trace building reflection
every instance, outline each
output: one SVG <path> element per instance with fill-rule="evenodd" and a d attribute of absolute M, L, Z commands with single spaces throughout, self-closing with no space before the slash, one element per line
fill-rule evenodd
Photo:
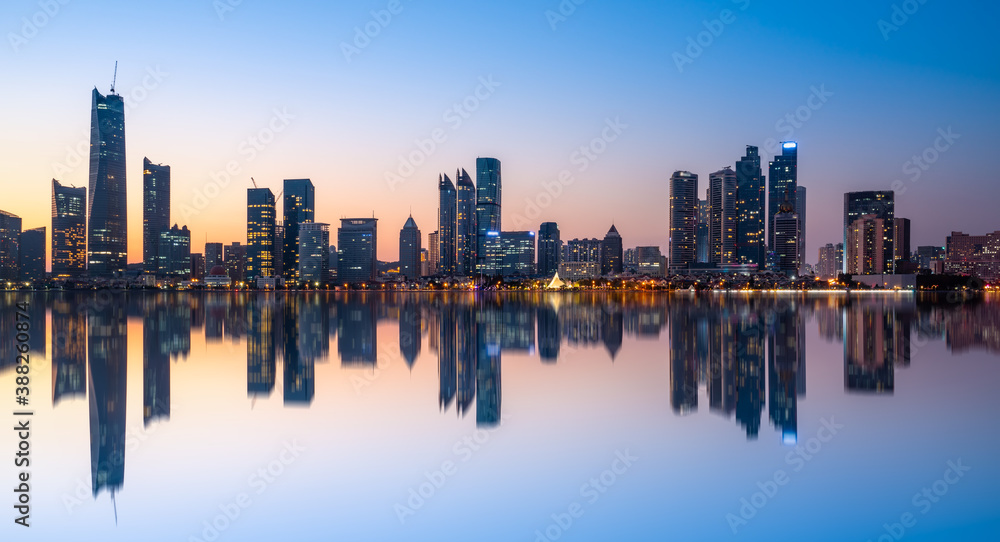
<path fill-rule="evenodd" d="M 53 405 L 57 405 L 61 399 L 76 397 L 86 397 L 87 367 L 87 317 L 85 312 L 78 310 L 75 302 L 76 296 L 63 296 L 52 301 L 51 316 L 52 327 L 51 344 L 52 376 L 53 384 L 52 395 Z"/>
<path fill-rule="evenodd" d="M 781 432 L 783 442 L 792 444 L 797 442 L 797 415 L 798 387 L 804 378 L 804 327 L 801 314 L 797 311 L 794 304 L 774 308 L 770 315 L 767 362 L 768 368 L 769 413 L 772 424 Z"/>
<path fill-rule="evenodd" d="M 125 294 L 113 295 L 109 303 L 98 303 L 90 312 L 88 323 L 88 385 L 90 420 L 92 489 L 95 498 L 101 490 L 108 490 L 113 494 L 123 486 L 125 467 L 127 352 L 127 323 Z"/>
<path fill-rule="evenodd" d="M 247 340 L 247 392 L 249 396 L 261 395 L 268 398 L 275 388 L 277 355 L 276 330 L 281 328 L 276 325 L 278 311 L 275 310 L 276 301 L 273 295 L 264 293 L 254 295 L 247 307 L 248 326 L 249 330 Z"/>
<path fill-rule="evenodd" d="M 849 392 L 892 394 L 894 390 L 894 368 L 896 360 L 896 315 L 892 307 L 887 307 L 883 299 L 863 299 L 852 301 L 846 308 L 844 316 L 845 320 L 844 366 L 845 382 L 845 389 Z"/>
<path fill-rule="evenodd" d="M 308 405 L 312 402 L 315 391 L 314 375 L 315 359 L 311 356 L 303 355 L 300 345 L 303 341 L 301 336 L 309 333 L 300 328 L 300 315 L 299 306 L 303 302 L 299 297 L 291 296 L 286 298 L 283 307 L 283 314 L 284 318 L 283 327 L 284 346 L 283 353 L 283 382 L 284 392 L 283 397 L 285 405 Z"/>

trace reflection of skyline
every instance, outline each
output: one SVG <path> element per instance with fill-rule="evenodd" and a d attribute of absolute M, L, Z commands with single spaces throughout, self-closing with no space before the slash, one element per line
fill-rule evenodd
<path fill-rule="evenodd" d="M 125 300 L 118 296 L 105 306 L 92 311 L 88 323 L 88 358 L 89 362 L 88 385 L 90 418 L 92 490 L 95 498 L 104 488 L 113 494 L 123 486 L 124 478 L 126 419 L 127 360 L 127 322 Z"/>

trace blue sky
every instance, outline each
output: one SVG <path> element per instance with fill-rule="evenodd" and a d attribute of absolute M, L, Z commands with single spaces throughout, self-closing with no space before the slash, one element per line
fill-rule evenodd
<path fill-rule="evenodd" d="M 203 238 L 226 243 L 245 240 L 245 191 L 251 177 L 278 193 L 282 179 L 308 177 L 317 185 L 317 220 L 336 224 L 340 217 L 376 215 L 380 220 L 379 258 L 396 259 L 397 235 L 411 209 L 424 235 L 436 229 L 436 175 L 462 167 L 473 171 L 476 156 L 495 156 L 503 161 L 504 229 L 535 229 L 541 221 L 558 221 L 564 238 L 602 237 L 614 220 L 627 245 L 667 245 L 667 178 L 676 169 L 700 174 L 703 193 L 708 174 L 735 162 L 749 143 L 766 149 L 768 140 L 796 139 L 800 146 L 799 183 L 809 188 L 807 261 L 815 263 L 818 246 L 841 239 L 843 191 L 898 187 L 897 215 L 912 219 L 913 245 L 941 244 L 953 229 L 977 234 L 1000 229 L 996 211 L 1000 190 L 991 158 L 996 138 L 999 50 L 989 25 L 1000 16 L 1000 7 L 983 3 L 727 1 L 705 2 L 563 2 L 564 19 L 553 18 L 561 3 L 513 1 L 472 6 L 461 2 L 375 1 L 341 3 L 195 0 L 161 3 L 10 0 L 0 8 L 5 43 L 0 52 L 5 78 L 0 88 L 5 122 L 0 178 L 5 190 L 3 209 L 23 216 L 26 228 L 48 225 L 50 179 L 86 186 L 87 166 L 71 148 L 86 149 L 91 88 L 108 92 L 116 59 L 119 63 L 117 90 L 132 103 L 127 115 L 130 261 L 141 260 L 141 158 L 173 166 L 173 220 L 194 230 L 196 251 Z M 583 171 L 578 149 L 609 133 L 617 137 L 596 143 L 598 152 Z M 907 163 L 937 143 L 917 180 Z M 878 21 L 893 22 L 894 5 L 913 12 L 884 34 Z M 546 191 L 565 169 L 574 176 L 552 199 Z M 394 183 L 387 181 L 414 152 L 418 162 Z M 228 183 L 220 173 L 232 161 L 238 171 Z M 367 44 L 354 38 L 367 25 L 374 35 Z M 783 120 L 789 114 L 808 119 L 795 126 Z M 464 101 L 473 110 L 445 113 Z M 677 54 L 692 60 L 678 69 Z M 950 129 L 948 144 L 936 140 Z M 358 48 L 345 56 L 344 43 Z M 810 98 L 819 89 L 825 101 Z"/>

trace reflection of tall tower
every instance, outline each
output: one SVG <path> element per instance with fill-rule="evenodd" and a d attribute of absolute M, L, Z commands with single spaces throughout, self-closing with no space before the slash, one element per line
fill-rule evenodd
<path fill-rule="evenodd" d="M 247 387 L 248 395 L 259 393 L 268 396 L 274 389 L 276 377 L 276 347 L 274 339 L 274 323 L 276 316 L 274 306 L 269 299 L 267 294 L 258 294 L 248 302 L 247 313 L 248 322 L 247 355 Z"/>
<path fill-rule="evenodd" d="M 338 350 L 342 365 L 363 365 L 374 366 L 377 361 L 376 343 L 377 345 L 377 317 L 373 301 L 366 293 L 350 294 L 338 300 L 337 322 Z"/>
<path fill-rule="evenodd" d="M 284 345 L 283 356 L 284 371 L 283 375 L 284 397 L 284 404 L 310 404 L 314 395 L 314 358 L 301 355 L 299 341 L 298 298 L 289 296 L 284 305 Z"/>
<path fill-rule="evenodd" d="M 421 305 L 408 298 L 403 303 L 400 310 L 399 333 L 399 344 L 400 350 L 408 367 L 412 369 L 421 349 L 421 330 L 422 324 Z"/>
<path fill-rule="evenodd" d="M 456 372 L 457 388 L 457 410 L 459 415 L 464 416 L 470 407 L 476 396 L 476 359 L 477 354 L 476 329 L 476 314 L 473 310 L 473 306 L 464 303 L 456 305 L 457 315 L 456 319 L 457 329 L 458 352 Z"/>
<path fill-rule="evenodd" d="M 891 311 L 885 311 L 884 300 L 856 302 L 846 307 L 846 333 L 844 350 L 845 354 L 845 390 L 853 392 L 894 393 L 894 367 L 893 362 L 895 358 L 893 324 Z"/>
<path fill-rule="evenodd" d="M 748 439 L 755 439 L 759 431 L 764 404 L 765 384 L 764 370 L 765 330 L 759 314 L 749 312 L 742 315 L 738 325 L 737 335 L 733 338 L 737 341 L 736 352 L 737 356 L 736 371 L 736 419 L 746 430 Z"/>
<path fill-rule="evenodd" d="M 143 339 L 143 421 L 145 426 L 158 418 L 169 418 L 170 412 L 170 343 L 166 340 L 169 334 L 170 315 L 163 303 L 159 302 L 164 299 L 160 296 L 144 298 Z"/>
<path fill-rule="evenodd" d="M 710 410 L 727 417 L 735 411 L 735 390 L 736 364 L 734 347 L 736 347 L 735 337 L 736 328 L 728 315 L 724 315 L 710 328 L 709 339 L 709 353 L 707 387 Z"/>
<path fill-rule="evenodd" d="M 781 431 L 784 442 L 791 444 L 797 442 L 797 399 L 796 388 L 798 380 L 799 358 L 801 345 L 800 322 L 796 309 L 792 308 L 778 309 L 773 313 L 773 320 L 769 337 L 768 365 L 770 418 L 773 424 Z"/>
<path fill-rule="evenodd" d="M 696 342 L 696 331 L 691 313 L 692 307 L 687 304 L 672 306 L 670 312 L 670 398 L 671 406 L 675 413 L 682 414 L 692 413 L 697 410 L 698 396 L 698 382 Z"/>
<path fill-rule="evenodd" d="M 330 328 L 329 313 L 322 298 L 322 294 L 313 292 L 299 296 L 297 300 L 298 310 L 297 308 L 298 317 L 297 324 L 299 329 L 298 342 L 301 357 L 310 364 L 327 359 L 329 354 Z"/>
<path fill-rule="evenodd" d="M 555 308 L 546 304 L 542 304 L 538 309 L 537 319 L 539 351 L 542 362 L 551 363 L 555 363 L 559 354 L 561 340 L 560 333 L 560 321 L 558 312 Z"/>
<path fill-rule="evenodd" d="M 483 301 L 477 300 L 476 315 L 476 348 L 477 352 L 476 367 L 476 387 L 477 427 L 493 426 L 499 423 L 501 415 L 501 342 L 503 335 L 501 313 L 498 306 L 492 303 L 487 307 Z"/>
<path fill-rule="evenodd" d="M 602 310 L 601 317 L 601 336 L 606 349 L 611 357 L 613 362 L 623 343 L 624 325 L 622 311 L 620 306 L 607 306 Z"/>
<path fill-rule="evenodd" d="M 76 306 L 72 301 L 74 297 L 69 295 L 69 299 L 58 299 L 52 303 L 52 334 L 51 338 L 53 391 L 53 405 L 57 404 L 61 398 L 76 396 L 86 397 L 87 317 L 85 313 L 75 310 Z"/>
<path fill-rule="evenodd" d="M 88 328 L 88 345 L 89 367 L 88 379 L 91 441 L 92 492 L 95 498 L 102 489 L 109 489 L 113 494 L 123 486 L 124 476 L 126 421 L 127 341 L 127 323 L 125 301 L 122 296 L 106 306 L 92 312 L 89 317 Z"/>
<path fill-rule="evenodd" d="M 456 393 L 456 336 L 455 305 L 448 300 L 441 305 L 438 350 L 440 387 L 439 392 L 439 407 L 443 410 L 448 408 Z"/>

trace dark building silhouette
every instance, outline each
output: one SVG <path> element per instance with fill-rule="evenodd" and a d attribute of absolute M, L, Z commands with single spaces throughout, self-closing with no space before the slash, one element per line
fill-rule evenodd
<path fill-rule="evenodd" d="M 162 304 L 157 303 L 157 298 L 148 297 L 144 299 L 143 334 L 143 424 L 147 425 L 159 418 L 170 419 L 170 353 L 171 346 L 169 338 L 172 334 L 170 329 L 171 319 L 170 311 Z"/>
<path fill-rule="evenodd" d="M 83 187 L 77 188 L 64 186 L 52 179 L 52 276 L 58 278 L 74 278 L 82 276 L 86 270 L 87 256 L 86 245 L 87 241 L 86 212 L 87 189 Z"/>
<path fill-rule="evenodd" d="M 457 205 L 456 222 L 456 273 L 462 276 L 470 276 L 476 273 L 477 245 L 476 209 L 477 203 L 477 191 L 470 176 L 463 168 L 457 172 L 456 185 L 456 201 Z"/>
<path fill-rule="evenodd" d="M 127 263 L 127 232 L 125 110 L 123 98 L 113 92 L 105 97 L 95 88 L 92 93 L 92 109 L 90 146 L 88 236 L 87 246 L 88 256 L 88 274 L 93 277 L 109 277 L 125 271 Z"/>
<path fill-rule="evenodd" d="M 698 207 L 699 201 L 697 196 L 698 182 L 698 175 L 685 171 L 676 171 L 670 179 L 669 231 L 669 260 L 668 264 L 671 269 L 686 269 L 688 265 L 696 261 L 696 234 L 698 219 Z"/>
<path fill-rule="evenodd" d="M 247 251 L 246 276 L 248 281 L 255 282 L 257 278 L 278 276 L 275 271 L 275 260 L 278 255 L 278 245 L 275 245 L 276 209 L 276 203 L 275 196 L 269 188 L 252 188 L 247 190 Z"/>
<path fill-rule="evenodd" d="M 538 307 L 537 314 L 538 338 L 540 357 L 543 363 L 555 363 L 559 355 L 561 343 L 561 334 L 560 319 L 558 311 L 554 307 L 544 304 Z"/>
<path fill-rule="evenodd" d="M 540 225 L 538 236 L 538 274 L 548 277 L 553 276 L 558 270 L 561 260 L 562 242 L 560 238 L 560 232 L 557 224 L 553 222 L 545 222 Z"/>
<path fill-rule="evenodd" d="M 357 218 L 355 219 L 341 219 L 341 226 L 338 230 L 338 283 L 357 284 L 373 281 L 377 278 L 377 218 Z"/>
<path fill-rule="evenodd" d="M 782 154 L 775 156 L 769 165 L 768 188 L 768 246 L 770 250 L 774 250 L 775 244 L 775 225 L 774 220 L 779 211 L 780 205 L 786 202 L 791 204 L 793 213 L 795 212 L 797 183 L 797 142 L 782 142 Z"/>
<path fill-rule="evenodd" d="M 90 419 L 92 491 L 95 498 L 101 490 L 108 489 L 113 495 L 123 487 L 125 467 L 127 363 L 127 326 L 126 305 L 124 295 L 120 295 L 110 303 L 90 312 L 88 324 L 88 388 Z"/>
<path fill-rule="evenodd" d="M 501 162 L 494 158 L 477 158 L 477 173 L 476 186 L 477 194 L 476 217 L 477 245 L 477 272 L 482 273 L 488 262 L 484 260 L 484 252 L 482 248 L 487 242 L 487 236 L 489 232 L 501 232 L 501 197 L 502 193 L 501 172 Z"/>
<path fill-rule="evenodd" d="M 0 210 L 0 281 L 16 281 L 19 277 L 19 265 L 20 255 L 19 247 L 20 243 L 22 223 L 21 218 L 13 214 Z"/>
<path fill-rule="evenodd" d="M 856 220 L 870 215 L 874 219 L 879 219 L 883 221 L 879 229 L 884 231 L 878 232 L 885 240 L 881 243 L 882 255 L 881 269 L 886 273 L 892 273 L 894 268 L 893 264 L 894 254 L 893 232 L 892 228 L 894 221 L 894 191 L 861 191 L 859 192 L 849 192 L 844 194 L 844 245 L 846 251 L 850 251 L 849 232 Z M 849 272 L 850 263 L 848 257 L 844 258 L 843 272 Z"/>
<path fill-rule="evenodd" d="M 601 248 L 601 275 L 612 275 L 621 274 L 623 269 L 623 243 L 622 238 L 615 226 L 613 224 L 602 241 Z"/>
<path fill-rule="evenodd" d="M 223 243 L 206 243 L 205 246 L 206 269 L 210 270 L 215 267 L 218 266 L 224 267 L 225 263 L 224 258 Z"/>
<path fill-rule="evenodd" d="M 444 275 L 454 275 L 456 271 L 456 265 L 457 251 L 456 247 L 457 211 L 457 192 L 455 186 L 446 174 L 439 176 L 439 197 L 438 230 L 439 253 L 438 272 Z"/>
<path fill-rule="evenodd" d="M 400 232 L 399 241 L 399 250 L 400 274 L 408 280 L 415 280 L 420 278 L 420 258 L 422 235 L 411 214 Z"/>
<path fill-rule="evenodd" d="M 399 332 L 399 345 L 401 353 L 408 367 L 411 369 L 420 353 L 421 349 L 421 339 L 422 325 L 421 304 L 413 300 L 408 298 L 402 302 L 400 309 Z"/>
<path fill-rule="evenodd" d="M 745 155 L 736 163 L 737 189 L 736 213 L 737 217 L 737 247 L 738 263 L 745 265 L 757 265 L 759 270 L 764 268 L 766 248 L 765 225 L 765 185 L 758 148 L 754 146 L 747 146 Z"/>
<path fill-rule="evenodd" d="M 24 282 L 39 280 L 44 280 L 46 276 L 45 268 L 46 260 L 46 227 L 41 227 L 22 231 L 20 236 L 19 257 L 19 266 L 20 280 Z"/>
<path fill-rule="evenodd" d="M 269 294 L 260 293 L 253 296 L 247 306 L 248 331 L 247 344 L 247 388 L 248 396 L 259 394 L 269 396 L 275 388 L 276 374 L 277 345 L 275 340 L 276 328 L 281 326 L 275 326 L 279 313 L 283 318 L 283 310 Z"/>
<path fill-rule="evenodd" d="M 299 224 L 315 221 L 315 189 L 310 179 L 285 179 L 283 189 L 284 194 L 283 203 L 283 222 L 284 228 L 283 265 L 284 279 L 293 283 L 298 283 L 299 261 Z"/>
<path fill-rule="evenodd" d="M 63 398 L 80 397 L 87 397 L 87 314 L 77 309 L 78 297 L 70 295 L 58 298 L 52 302 L 51 316 L 52 326 L 51 345 L 53 389 L 53 406 L 57 405 Z"/>
<path fill-rule="evenodd" d="M 159 263 L 159 249 L 160 233 L 170 227 L 170 195 L 171 191 L 170 166 L 154 164 L 144 156 L 143 163 L 143 268 L 148 273 L 158 273 Z"/>

